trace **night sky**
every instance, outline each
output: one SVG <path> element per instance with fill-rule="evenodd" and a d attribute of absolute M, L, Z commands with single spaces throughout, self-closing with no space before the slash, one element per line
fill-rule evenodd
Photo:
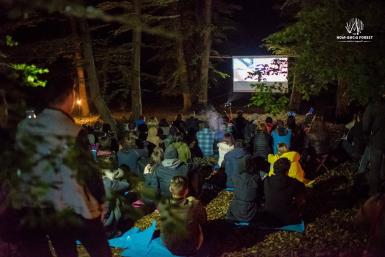
<path fill-rule="evenodd" d="M 229 36 L 229 52 L 225 54 L 234 55 L 254 55 L 269 54 L 266 50 L 260 46 L 262 43 L 262 39 L 275 32 L 283 25 L 283 20 L 280 16 L 279 11 L 273 10 L 272 0 L 240 0 L 238 4 L 242 6 L 242 10 L 237 12 L 233 18 L 238 22 L 238 29 L 233 35 Z"/>
<path fill-rule="evenodd" d="M 271 54 L 264 48 L 260 46 L 264 38 L 282 28 L 284 24 L 284 19 L 280 15 L 279 11 L 273 9 L 273 0 L 239 0 L 238 5 L 242 6 L 242 10 L 235 12 L 233 18 L 237 25 L 237 30 L 228 35 L 228 41 L 219 50 L 221 55 L 226 56 L 249 55 L 269 55 Z M 227 101 L 233 101 L 237 106 L 244 107 L 248 102 L 250 95 L 249 93 L 233 93 L 232 64 L 232 58 L 225 58 L 222 63 L 217 66 L 218 69 L 229 74 L 230 78 L 224 80 L 220 80 L 218 84 L 212 86 L 209 90 L 209 102 L 210 102 L 216 105 L 221 105 Z"/>

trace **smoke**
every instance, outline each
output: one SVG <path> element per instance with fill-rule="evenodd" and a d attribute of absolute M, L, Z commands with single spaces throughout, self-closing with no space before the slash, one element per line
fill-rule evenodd
<path fill-rule="evenodd" d="M 219 114 L 213 106 L 209 106 L 209 107 L 202 111 L 202 115 L 205 116 L 206 116 L 209 127 L 211 130 L 216 131 L 218 130 L 223 131 L 225 126 L 224 127 L 224 122 L 222 117 L 220 113 Z"/>

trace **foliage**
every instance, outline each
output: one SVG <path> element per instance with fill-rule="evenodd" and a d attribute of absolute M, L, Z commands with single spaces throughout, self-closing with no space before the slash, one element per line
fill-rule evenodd
<path fill-rule="evenodd" d="M 12 37 L 13 36 L 7 35 L 6 38 L 6 45 L 10 47 L 17 46 L 18 46 L 18 42 L 14 41 Z"/>
<path fill-rule="evenodd" d="M 273 34 L 264 39 L 264 45 L 270 51 L 276 54 L 283 54 L 295 57 L 295 65 L 293 71 L 296 75 L 296 87 L 304 98 L 319 94 L 321 90 L 331 85 L 335 85 L 344 80 L 348 85 L 347 93 L 350 101 L 356 101 L 362 104 L 366 103 L 370 97 L 378 93 L 379 87 L 384 81 L 385 73 L 383 69 L 384 64 L 384 41 L 379 32 L 382 28 L 383 11 L 385 7 L 383 1 L 377 0 L 368 2 L 359 0 L 351 1 L 346 0 L 338 1 L 328 1 L 324 0 L 316 1 L 307 0 L 293 1 L 288 0 L 283 6 L 283 12 L 289 4 L 298 10 L 294 16 L 294 20 L 280 31 Z M 360 17 L 365 23 L 365 34 L 375 36 L 372 43 L 341 43 L 336 40 L 337 35 L 346 35 L 345 24 L 351 17 Z"/>
<path fill-rule="evenodd" d="M 251 97 L 250 100 L 249 106 L 259 107 L 264 109 L 265 112 L 275 115 L 287 110 L 287 108 L 289 101 L 288 97 L 285 94 L 279 93 L 280 85 L 272 85 L 272 86 L 264 84 L 255 84 L 254 86 L 256 90 Z"/>
<path fill-rule="evenodd" d="M 9 66 L 16 71 L 21 73 L 21 76 L 25 85 L 33 87 L 45 87 L 47 82 L 46 80 L 39 79 L 39 75 L 41 75 L 49 72 L 50 71 L 46 68 L 40 68 L 33 64 L 32 65 L 24 64 L 10 64 Z"/>

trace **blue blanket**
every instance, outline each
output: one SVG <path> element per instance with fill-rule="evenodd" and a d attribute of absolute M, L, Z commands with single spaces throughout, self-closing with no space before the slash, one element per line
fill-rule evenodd
<path fill-rule="evenodd" d="M 304 233 L 305 229 L 304 221 L 302 219 L 301 223 L 288 225 L 281 227 L 272 227 L 258 226 L 258 229 L 273 230 L 280 230 L 287 231 Z M 235 222 L 237 223 L 233 223 L 237 226 L 248 226 L 251 224 L 248 222 Z"/>
<path fill-rule="evenodd" d="M 125 233 L 120 237 L 109 240 L 109 246 L 124 249 L 120 256 L 129 257 L 175 257 L 166 247 L 160 238 L 153 239 L 153 235 L 156 229 L 156 221 L 153 221 L 152 225 L 144 231 L 140 231 L 138 228 L 134 227 Z"/>

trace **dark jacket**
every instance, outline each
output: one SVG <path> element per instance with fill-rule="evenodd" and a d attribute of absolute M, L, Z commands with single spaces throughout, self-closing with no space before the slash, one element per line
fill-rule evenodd
<path fill-rule="evenodd" d="M 162 164 L 156 166 L 153 171 L 146 180 L 148 185 L 156 190 L 157 193 L 163 197 L 170 197 L 171 195 L 169 189 L 171 179 L 175 176 L 183 176 L 187 177 L 189 169 L 187 164 L 183 163 L 176 159 L 171 165 L 166 165 L 164 162 L 168 160 L 163 161 Z"/>
<path fill-rule="evenodd" d="M 376 102 L 368 105 L 364 113 L 363 120 L 363 131 L 368 139 L 368 143 L 370 147 L 371 146 L 384 152 L 385 150 L 385 113 L 384 115 L 385 107 L 385 99 Z"/>
<path fill-rule="evenodd" d="M 269 220 L 273 221 L 271 225 L 280 226 L 291 224 L 296 224 L 300 222 L 301 218 L 301 213 L 297 203 L 303 196 L 305 188 L 303 184 L 298 181 L 283 174 L 278 174 L 266 178 L 264 182 L 265 206 L 265 211 L 269 217 Z"/>
<path fill-rule="evenodd" d="M 226 187 L 233 187 L 234 185 L 233 180 L 233 176 L 242 172 L 245 170 L 246 160 L 247 157 L 249 156 L 247 152 L 242 148 L 236 148 L 225 154 L 223 163 L 224 165 L 226 176 Z"/>
<path fill-rule="evenodd" d="M 243 173 L 234 175 L 233 179 L 234 185 L 234 196 L 229 208 L 227 215 L 227 218 L 231 220 L 242 221 L 251 221 L 255 216 L 258 210 L 258 199 L 259 201 L 258 188 L 259 176 L 256 174 L 252 175 L 248 173 L 244 172 Z"/>
<path fill-rule="evenodd" d="M 267 159 L 268 154 L 270 154 L 272 150 L 271 147 L 272 138 L 271 137 L 268 133 L 261 131 L 256 131 L 254 141 L 254 156 L 258 157 L 262 157 L 265 159 Z"/>
<path fill-rule="evenodd" d="M 195 254 L 203 241 L 202 225 L 207 222 L 207 217 L 205 209 L 198 200 L 193 197 L 188 197 L 185 199 L 171 199 L 167 201 L 159 206 L 160 214 L 162 222 L 160 226 L 161 237 L 167 247 L 174 255 L 183 256 L 190 256 Z"/>

